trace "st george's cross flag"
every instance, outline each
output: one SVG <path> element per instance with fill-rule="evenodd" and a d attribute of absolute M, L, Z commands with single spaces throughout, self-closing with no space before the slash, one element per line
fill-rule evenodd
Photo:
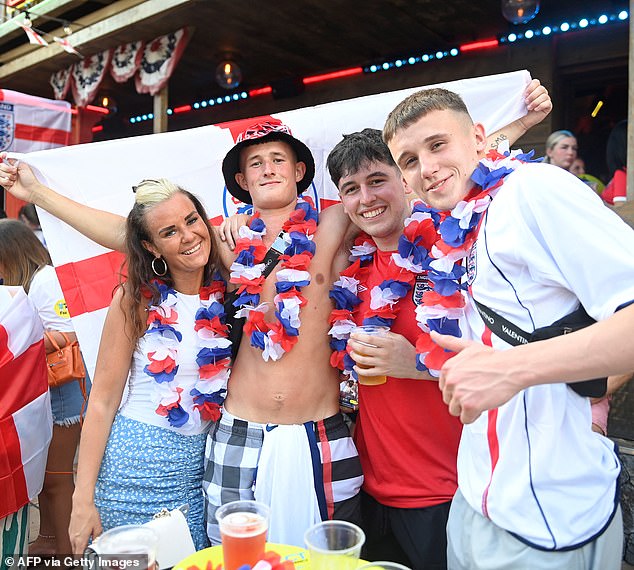
<path fill-rule="evenodd" d="M 133 204 L 132 186 L 144 179 L 168 178 L 200 197 L 214 223 L 247 207 L 228 194 L 222 175 L 221 162 L 241 131 L 267 117 L 256 117 L 227 123 L 165 133 L 73 146 L 19 156 L 36 169 L 36 173 L 46 185 L 79 202 L 126 217 Z M 89 370 L 94 369 L 103 321 L 117 282 L 123 256 L 96 244 L 44 211 L 40 211 L 41 224 Z M 278 113 L 272 116 L 289 126 L 294 136 L 306 143 L 315 158 L 316 171 L 313 183 L 302 195 L 320 209 L 338 201 L 338 193 L 327 172 L 326 160 L 330 151 L 343 135 L 369 127 L 381 129 L 389 112 L 402 100 L 422 86 Z M 475 121 L 483 122 L 486 132 L 491 133 L 526 114 L 524 91 L 531 79 L 527 70 L 456 81 L 426 87 L 444 87 L 461 94 Z"/>
<path fill-rule="evenodd" d="M 26 504 L 42 490 L 49 444 L 52 436 L 52 420 L 43 337 L 43 326 L 34 306 L 21 287 L 0 286 L 0 519 L 16 511 Z"/>

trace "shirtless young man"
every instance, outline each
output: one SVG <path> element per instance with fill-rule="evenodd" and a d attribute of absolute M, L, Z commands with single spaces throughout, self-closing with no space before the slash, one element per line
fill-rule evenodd
<path fill-rule="evenodd" d="M 347 263 L 347 252 L 341 249 L 348 220 L 341 207 L 330 207 L 321 214 L 319 229 L 314 236 L 315 252 L 309 267 L 311 281 L 301 292 L 308 302 L 300 310 L 301 330 L 297 342 L 281 360 L 264 362 L 261 350 L 242 341 L 231 375 L 223 419 L 214 428 L 208 439 L 205 484 L 208 498 L 207 523 L 211 541 L 219 540 L 214 514 L 220 504 L 242 497 L 252 497 L 257 461 L 267 460 L 258 466 L 255 496 L 275 505 L 269 540 L 303 544 L 303 532 L 312 521 L 335 517 L 358 521 L 358 492 L 362 479 L 357 455 L 338 409 L 339 377 L 331 366 L 328 338 L 330 303 L 324 303 L 332 282 Z M 246 129 L 239 150 L 239 168 L 223 168 L 228 189 L 233 192 L 247 192 L 268 230 L 263 238 L 265 246 L 270 246 L 296 208 L 298 188 L 305 189 L 312 180 L 312 157 L 303 150 L 304 145 L 277 123 Z M 107 248 L 122 249 L 123 219 L 118 216 L 85 207 L 55 193 L 38 182 L 27 165 L 21 162 L 17 169 L 4 160 L 0 165 L 0 183 L 19 198 L 35 203 Z M 513 141 L 545 116 L 539 109 L 545 90 L 534 80 L 525 93 L 529 115 L 502 130 Z M 272 304 L 279 265 L 264 283 L 261 300 Z M 223 260 L 230 266 L 234 256 L 227 247 Z M 283 430 L 272 426 L 287 426 Z"/>

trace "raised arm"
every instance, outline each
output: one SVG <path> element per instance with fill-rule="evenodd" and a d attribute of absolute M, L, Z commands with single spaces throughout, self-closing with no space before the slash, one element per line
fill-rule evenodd
<path fill-rule="evenodd" d="M 501 351 L 473 342 L 449 336 L 432 333 L 433 340 L 442 347 L 459 353 L 443 365 L 439 381 L 444 399 L 453 415 L 459 416 L 463 423 L 471 423 L 484 411 L 502 405 L 524 388 L 540 384 L 581 381 L 605 376 L 631 373 L 634 368 L 634 303 L 616 313 L 607 319 L 575 332 L 546 340 L 527 344 Z"/>
<path fill-rule="evenodd" d="M 508 141 L 511 146 L 531 128 L 541 122 L 552 110 L 552 102 L 547 90 L 537 79 L 533 79 L 526 88 L 525 93 L 525 103 L 527 107 L 527 114 L 523 117 L 512 122 L 487 137 L 487 148 L 496 150 L 502 141 Z"/>
<path fill-rule="evenodd" d="M 6 153 L 0 153 L 0 185 L 17 198 L 21 200 L 35 204 L 69 225 L 90 239 L 105 247 L 120 251 L 124 251 L 125 229 L 125 218 L 116 214 L 96 209 L 76 202 L 58 193 L 39 182 L 28 164 L 20 161 L 16 168 L 14 159 L 8 159 Z"/>

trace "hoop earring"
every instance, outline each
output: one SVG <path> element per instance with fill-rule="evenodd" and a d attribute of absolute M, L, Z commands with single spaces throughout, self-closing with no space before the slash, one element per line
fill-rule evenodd
<path fill-rule="evenodd" d="M 154 257 L 151 263 L 151 267 L 153 271 L 157 276 L 161 277 L 166 275 L 168 271 L 168 267 L 164 259 L 160 257 Z M 163 268 L 162 272 L 159 272 L 155 266 L 155 264 L 157 260 L 162 262 L 163 264 Z"/>

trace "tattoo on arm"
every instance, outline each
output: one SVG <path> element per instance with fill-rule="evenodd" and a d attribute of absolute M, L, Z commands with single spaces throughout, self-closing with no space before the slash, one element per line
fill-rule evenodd
<path fill-rule="evenodd" d="M 508 140 L 508 138 L 505 134 L 501 133 L 491 142 L 491 145 L 490 145 L 492 149 L 497 149 L 502 142 L 506 140 Z"/>

